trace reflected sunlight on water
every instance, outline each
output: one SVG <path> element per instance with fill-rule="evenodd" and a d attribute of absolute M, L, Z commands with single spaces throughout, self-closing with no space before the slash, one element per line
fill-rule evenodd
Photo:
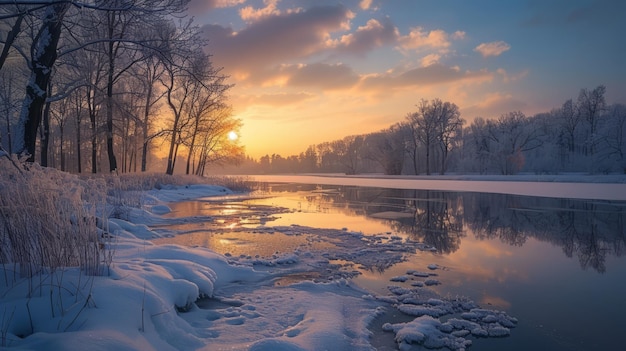
<path fill-rule="evenodd" d="M 310 235 L 289 236 L 278 232 L 261 234 L 242 231 L 235 232 L 216 233 L 206 232 L 197 232 L 152 240 L 156 244 L 172 244 L 195 247 L 196 246 L 205 247 L 222 254 L 236 256 L 266 257 L 271 257 L 276 254 L 292 252 L 297 249 L 304 250 L 323 250 L 335 247 L 329 243 L 312 240 Z"/>
<path fill-rule="evenodd" d="M 415 251 L 404 256 L 406 261 L 387 266 L 365 268 L 346 259 L 332 261 L 362 273 L 352 280 L 361 287 L 378 294 L 386 294 L 388 285 L 410 286 L 423 283 L 424 277 L 409 276 L 405 282 L 390 282 L 391 278 L 405 275 L 411 270 L 429 273 L 442 284 L 430 287 L 444 296 L 466 296 L 489 308 L 501 309 L 521 320 L 511 337 L 487 342 L 477 339 L 474 347 L 481 350 L 523 350 L 540 348 L 560 351 L 571 350 L 609 349 L 620 342 L 621 324 L 624 315 L 623 298 L 626 294 L 626 228 L 626 202 L 590 201 L 475 193 L 461 193 L 430 190 L 408 190 L 306 185 L 270 185 L 261 199 L 252 197 L 172 204 L 171 217 L 190 216 L 211 216 L 212 222 L 187 223 L 156 229 L 186 233 L 154 242 L 207 247 L 222 254 L 269 257 L 277 253 L 330 249 L 343 244 L 330 237 L 319 238 L 313 235 L 286 235 L 270 228 L 293 225 L 361 232 L 366 235 L 382 235 L 388 239 L 393 236 L 429 244 L 434 252 Z M 308 275 L 298 275 L 280 283 L 289 285 L 292 280 L 315 279 Z M 428 264 L 437 264 L 438 270 L 428 270 Z"/>

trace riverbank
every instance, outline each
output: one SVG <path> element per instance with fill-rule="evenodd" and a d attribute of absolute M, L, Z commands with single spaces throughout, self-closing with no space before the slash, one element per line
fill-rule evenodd
<path fill-rule="evenodd" d="M 407 324 L 385 324 L 386 333 L 395 334 L 396 343 L 404 345 L 417 342 L 434 347 L 448 346 L 455 350 L 464 350 L 471 342 L 470 335 L 505 336 L 516 320 L 499 311 L 479 309 L 471 300 L 441 297 L 427 287 L 428 267 L 416 267 L 407 273 L 416 278 L 414 287 L 409 289 L 392 284 L 387 294 L 375 295 L 352 284 L 350 278 L 354 273 L 349 266 L 333 262 L 358 258 L 363 266 L 397 263 L 406 250 L 430 250 L 425 245 L 385 234 L 369 236 L 343 229 L 336 230 L 298 226 L 258 228 L 268 236 L 281 234 L 297 237 L 308 237 L 307 241 L 335 243 L 319 251 L 305 243 L 301 247 L 265 257 L 244 255 L 237 256 L 217 254 L 209 249 L 176 245 L 156 245 L 150 240 L 161 235 L 149 228 L 155 224 L 213 221 L 210 216 L 166 218 L 171 201 L 229 196 L 233 192 L 223 187 L 197 184 L 188 186 L 167 186 L 146 193 L 141 208 L 129 209 L 127 219 L 109 219 L 102 233 L 115 239 L 108 242 L 112 255 L 107 274 L 99 276 L 86 275 L 77 268 L 62 268 L 55 271 L 15 281 L 2 287 L 0 308 L 4 310 L 2 346 L 23 350 L 83 350 L 86 344 L 93 350 L 304 350 L 373 350 L 370 341 L 372 321 L 390 308 L 400 308 L 418 318 Z M 468 313 L 467 319 L 440 321 L 438 316 Z M 372 245 L 363 245 L 364 240 L 370 240 Z"/>
<path fill-rule="evenodd" d="M 395 309 L 413 316 L 406 325 L 392 321 L 382 327 L 400 345 L 419 343 L 436 347 L 446 346 L 459 350 L 465 349 L 475 337 L 508 335 L 517 322 L 514 318 L 493 309 L 483 310 L 473 301 L 456 297 L 441 297 L 427 287 L 435 283 L 438 265 L 427 261 L 404 268 L 389 282 L 387 291 L 373 293 L 353 284 L 351 278 L 358 274 L 355 268 L 374 271 L 397 264 L 405 253 L 432 250 L 429 246 L 390 231 L 368 236 L 348 228 L 333 229 L 293 225 L 273 226 L 262 224 L 248 231 L 266 238 L 283 236 L 302 239 L 302 244 L 283 252 L 276 251 L 265 256 L 219 253 L 198 246 L 156 245 L 152 240 L 165 235 L 152 229 L 154 225 L 199 224 L 237 218 L 240 214 L 193 216 L 169 216 L 171 202 L 196 199 L 199 206 L 213 207 L 210 199 L 234 195 L 228 188 L 203 184 L 190 185 L 164 185 L 144 193 L 138 207 L 121 209 L 126 218 L 111 218 L 99 224 L 100 238 L 105 238 L 107 274 L 97 276 L 86 274 L 78 268 L 62 267 L 27 278 L 18 277 L 14 264 L 4 264 L 5 282 L 0 286 L 2 317 L 0 341 L 3 347 L 25 350 L 82 350 L 87 343 L 93 350 L 178 350 L 185 349 L 220 350 L 312 350 L 325 349 L 348 350 L 372 350 L 371 338 L 373 321 L 387 311 Z M 420 182 L 420 187 L 439 189 L 442 185 L 429 179 L 380 179 L 362 177 L 372 187 L 380 186 L 381 180 L 393 188 L 405 181 Z M 499 191 L 523 191 L 526 196 L 532 188 L 511 182 L 479 182 Z M 560 188 L 563 196 L 581 196 L 592 188 L 577 185 Z M 606 188 L 592 198 L 605 197 L 616 184 L 595 184 Z M 323 177 L 326 181 L 355 183 L 356 178 Z M 465 181 L 461 191 L 473 191 L 475 182 Z M 279 213 L 259 207 L 257 217 Z M 297 182 L 294 176 L 271 179 L 277 182 Z M 321 184 L 317 175 L 314 181 L 305 177 L 297 181 Z M 453 185 L 459 180 L 438 180 Z M 179 235 L 182 231 L 171 231 L 167 235 Z M 126 206 L 118 201 L 115 206 Z"/>
<path fill-rule="evenodd" d="M 526 175 L 508 176 L 484 176 L 480 175 L 414 176 L 359 175 L 355 176 L 320 174 L 308 175 L 252 175 L 248 176 L 251 181 L 266 182 L 311 184 L 336 185 L 351 185 L 368 187 L 454 191 L 491 193 L 546 197 L 578 199 L 616 200 L 626 200 L 626 175 L 584 175 L 580 174 L 545 176 Z"/>

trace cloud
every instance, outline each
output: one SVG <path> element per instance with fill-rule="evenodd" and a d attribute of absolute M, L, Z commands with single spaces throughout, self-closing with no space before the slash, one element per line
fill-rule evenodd
<path fill-rule="evenodd" d="M 423 57 L 420 62 L 422 67 L 426 67 L 438 63 L 441 58 L 441 55 L 433 53 L 431 54 L 429 54 Z"/>
<path fill-rule="evenodd" d="M 344 64 L 332 64 L 317 63 L 313 64 L 304 64 L 288 66 L 284 67 L 282 71 L 286 71 L 290 72 L 290 77 L 287 82 L 288 86 L 303 87 L 316 87 L 328 90 L 344 88 L 348 88 L 359 82 L 359 76 L 348 66 Z"/>
<path fill-rule="evenodd" d="M 427 48 L 447 49 L 451 44 L 450 39 L 462 39 L 466 33 L 458 31 L 452 34 L 452 36 L 442 30 L 436 29 L 438 30 L 426 31 L 420 27 L 415 27 L 410 30 L 408 35 L 400 37 L 398 41 L 401 49 L 406 50 L 419 50 Z"/>
<path fill-rule="evenodd" d="M 434 64 L 426 67 L 422 67 L 410 70 L 397 77 L 398 84 L 403 86 L 420 85 L 431 85 L 454 82 L 465 81 L 478 81 L 482 82 L 493 78 L 493 74 L 485 70 L 473 71 L 463 71 L 456 67 L 450 67 L 439 64 Z"/>
<path fill-rule="evenodd" d="M 334 6 L 314 7 L 307 10 L 296 12 L 285 12 L 278 15 L 270 15 L 260 18 L 243 29 L 237 32 L 230 28 L 214 25 L 207 25 L 203 27 L 204 32 L 209 40 L 208 49 L 219 66 L 227 67 L 230 72 L 239 75 L 244 75 L 261 70 L 273 65 L 303 58 L 326 49 L 330 32 L 344 29 L 353 15 L 345 6 Z"/>
<path fill-rule="evenodd" d="M 510 74 L 504 69 L 500 68 L 495 71 L 502 77 L 502 81 L 506 83 L 518 81 L 528 76 L 529 72 L 529 70 L 524 70 L 516 74 Z"/>
<path fill-rule="evenodd" d="M 390 20 L 387 18 L 381 22 L 375 19 L 370 19 L 365 26 L 358 27 L 356 32 L 345 35 L 337 40 L 329 42 L 329 46 L 336 48 L 341 52 L 345 52 L 355 54 L 363 54 L 376 48 L 388 44 L 392 44 L 396 42 L 398 37 L 398 32 L 396 28 Z"/>
<path fill-rule="evenodd" d="M 462 31 L 456 31 L 451 35 L 452 39 L 457 40 L 461 40 L 465 38 L 466 34 L 466 32 Z"/>
<path fill-rule="evenodd" d="M 315 95 L 302 92 L 297 93 L 286 93 L 266 94 L 251 96 L 241 97 L 241 102 L 245 102 L 245 105 L 262 105 L 278 107 L 282 107 L 294 104 L 315 98 Z"/>
<path fill-rule="evenodd" d="M 256 9 L 251 6 L 242 7 L 239 11 L 240 17 L 245 21 L 252 22 L 257 21 L 261 19 L 266 17 L 280 15 L 281 11 L 277 7 L 279 0 L 264 0 L 265 7 L 260 9 Z"/>
<path fill-rule="evenodd" d="M 191 0 L 189 4 L 189 12 L 194 14 L 203 13 L 216 8 L 222 8 L 233 7 L 246 2 L 246 0 Z"/>
<path fill-rule="evenodd" d="M 479 52 L 483 57 L 498 56 L 502 54 L 503 52 L 507 51 L 511 48 L 510 45 L 503 41 L 495 41 L 497 42 L 482 43 L 475 48 L 474 51 Z"/>
<path fill-rule="evenodd" d="M 360 85 L 361 89 L 372 91 L 381 91 L 392 89 L 411 87 L 420 87 L 433 86 L 451 83 L 464 83 L 479 84 L 493 80 L 494 73 L 486 70 L 472 71 L 463 71 L 457 67 L 450 67 L 437 63 L 429 66 L 411 69 L 402 73 L 396 75 L 388 74 L 383 75 L 379 74 L 370 75 L 363 78 Z"/>
<path fill-rule="evenodd" d="M 526 103 L 513 97 L 511 94 L 495 92 L 497 93 L 490 93 L 485 95 L 481 101 L 475 104 L 461 109 L 461 114 L 471 120 L 477 117 L 489 118 L 493 118 L 509 112 L 522 110 L 528 107 Z"/>
<path fill-rule="evenodd" d="M 361 0 L 359 4 L 359 7 L 363 10 L 367 10 L 371 7 L 372 3 L 372 0 Z"/>

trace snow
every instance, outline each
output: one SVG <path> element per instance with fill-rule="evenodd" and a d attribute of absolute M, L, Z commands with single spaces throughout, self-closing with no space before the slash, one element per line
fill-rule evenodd
<path fill-rule="evenodd" d="M 493 193 L 547 197 L 582 199 L 615 200 L 626 200 L 626 175 L 585 175 L 581 174 L 561 175 L 518 175 L 504 176 L 488 175 L 405 176 L 384 176 L 375 174 L 371 175 L 346 176 L 342 175 L 309 175 L 305 176 L 275 175 L 253 175 L 251 179 L 263 182 L 276 182 L 331 185 L 347 185 L 401 189 L 416 189 L 473 192 Z"/>
<path fill-rule="evenodd" d="M 461 298 L 442 297 L 424 285 L 441 284 L 438 280 L 430 278 L 411 287 L 389 286 L 389 295 L 376 296 L 355 285 L 350 278 L 359 273 L 349 266 L 333 262 L 349 261 L 368 269 L 388 267 L 403 260 L 404 253 L 429 249 L 421 243 L 394 238 L 384 243 L 378 236 L 367 236 L 347 229 L 335 230 L 300 226 L 257 228 L 257 233 L 271 235 L 275 231 L 294 236 L 314 235 L 318 238 L 331 238 L 335 249 L 321 254 L 301 248 L 269 258 L 221 255 L 205 248 L 155 244 L 150 240 L 163 235 L 150 230 L 150 224 L 206 220 L 211 218 L 168 218 L 161 216 L 170 212 L 167 202 L 231 194 L 230 190 L 217 186 L 195 185 L 179 187 L 170 186 L 148 192 L 145 196 L 143 208 L 129 211 L 129 220 L 108 219 L 108 233 L 115 239 L 110 243 L 112 259 L 105 276 L 86 276 L 76 268 L 67 268 L 7 285 L 3 279 L 0 283 L 1 346 L 23 350 L 101 350 L 372 350 L 370 325 L 376 317 L 393 308 L 417 318 L 408 323 L 386 324 L 382 330 L 395 333 L 395 340 L 402 351 L 417 343 L 427 348 L 447 347 L 453 350 L 463 350 L 470 345 L 472 336 L 507 336 L 518 321 L 503 312 L 481 309 L 474 302 Z M 437 274 L 411 270 L 393 281 L 403 282 L 412 277 L 429 277 Z M 316 279 L 298 279 L 320 272 Z M 436 317 L 449 317 L 446 323 Z"/>

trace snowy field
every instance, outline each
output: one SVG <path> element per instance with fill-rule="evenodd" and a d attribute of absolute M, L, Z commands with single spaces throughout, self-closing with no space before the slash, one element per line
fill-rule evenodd
<path fill-rule="evenodd" d="M 334 230 L 295 226 L 257 230 L 305 237 L 309 240 L 331 242 L 336 246 L 322 251 L 303 248 L 268 258 L 259 257 L 222 255 L 203 248 L 153 244 L 151 239 L 161 236 L 147 227 L 178 221 L 208 221 L 212 218 L 166 218 L 169 202 L 231 194 L 230 190 L 218 186 L 192 185 L 155 190 L 146 194 L 143 209 L 132 209 L 128 220 L 110 219 L 103 229 L 106 235 L 112 234 L 112 262 L 109 276 L 87 276 L 72 268 L 61 269 L 13 284 L 0 286 L 0 345 L 9 349 L 30 350 L 85 350 L 127 350 L 373 350 L 371 343 L 372 332 L 392 333 L 400 350 L 409 350 L 418 344 L 428 348 L 467 349 L 474 338 L 500 337 L 515 333 L 516 319 L 499 311 L 486 309 L 463 297 L 440 297 L 429 286 L 439 284 L 436 265 L 416 267 L 389 281 L 388 295 L 377 295 L 355 286 L 349 279 L 356 273 L 335 261 L 350 260 L 363 266 L 390 265 L 400 260 L 405 250 L 430 250 L 428 246 L 396 237 L 391 233 L 369 236 L 347 230 Z M 516 194 L 608 199 L 626 199 L 626 183 L 504 183 L 445 180 L 428 182 L 407 179 L 385 180 L 386 185 L 401 188 L 420 181 L 420 188 L 431 186 L 436 190 L 448 186 L 457 190 L 504 192 Z M 408 323 L 384 324 L 381 331 L 370 328 L 375 319 L 389 309 L 396 309 L 412 317 Z M 381 186 L 374 178 L 351 178 L 345 182 L 366 186 Z M 271 176 L 262 181 L 295 181 L 295 178 Z M 319 182 L 320 177 L 299 177 L 300 182 Z M 396 283 L 412 281 L 412 288 L 400 287 Z M 340 182 L 340 178 L 325 177 L 328 182 Z M 369 249 L 363 242 L 375 244 L 376 250 Z"/>

